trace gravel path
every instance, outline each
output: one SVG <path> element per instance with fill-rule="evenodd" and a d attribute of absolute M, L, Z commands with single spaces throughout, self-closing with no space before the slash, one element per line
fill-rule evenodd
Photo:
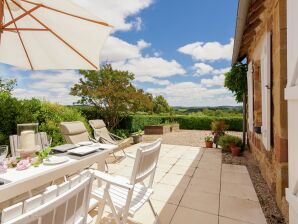
<path fill-rule="evenodd" d="M 209 135 L 211 135 L 211 131 L 207 131 L 189 130 L 180 130 L 180 131 L 168 133 L 163 135 L 144 135 L 142 139 L 146 142 L 150 142 L 161 137 L 163 139 L 163 143 L 166 144 L 178 145 L 195 146 L 199 146 L 204 147 L 204 138 Z M 240 137 L 243 133 L 235 132 L 226 132 L 227 134 L 231 134 L 236 135 Z"/>

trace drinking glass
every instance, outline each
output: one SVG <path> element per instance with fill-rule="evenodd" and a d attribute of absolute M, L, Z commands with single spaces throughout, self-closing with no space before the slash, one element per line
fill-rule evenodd
<path fill-rule="evenodd" d="M 8 153 L 8 146 L 6 145 L 0 145 L 0 164 L 2 164 L 5 160 Z"/>

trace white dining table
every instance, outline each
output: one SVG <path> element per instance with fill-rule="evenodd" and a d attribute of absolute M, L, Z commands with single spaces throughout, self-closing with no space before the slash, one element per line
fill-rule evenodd
<path fill-rule="evenodd" d="M 14 168 L 10 168 L 6 173 L 0 174 L 0 180 L 5 182 L 5 184 L 0 186 L 0 203 L 7 201 L 16 197 L 22 194 L 30 191 L 65 176 L 70 175 L 83 170 L 93 165 L 93 164 L 97 164 L 97 169 L 103 171 L 105 166 L 105 160 L 109 155 L 117 146 L 110 145 L 106 145 L 103 149 L 98 149 L 97 151 L 84 156 L 77 156 L 66 153 L 56 154 L 56 156 L 68 156 L 69 160 L 65 163 L 54 165 L 46 165 L 42 164 L 38 167 L 34 167 L 32 166 L 25 170 L 19 171 Z"/>

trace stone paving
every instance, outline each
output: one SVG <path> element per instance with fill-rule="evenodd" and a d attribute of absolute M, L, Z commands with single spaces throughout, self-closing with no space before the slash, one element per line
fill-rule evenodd
<path fill-rule="evenodd" d="M 246 167 L 244 166 L 222 164 L 221 151 L 217 149 L 207 149 L 189 146 L 163 144 L 161 150 L 159 163 L 154 182 L 154 193 L 152 197 L 152 201 L 155 208 L 159 214 L 159 224 L 200 224 L 265 224 L 266 221 Z M 129 158 L 122 158 L 118 162 L 109 164 L 109 173 L 120 176 L 130 177 L 133 164 L 133 160 Z M 151 224 L 155 220 L 148 203 L 134 216 L 129 223 L 136 223 Z M 102 223 L 115 223 L 110 218 L 111 216 L 107 207 Z M 138 145 L 134 145 L 124 151 L 131 153 L 135 153 Z M 122 156 L 121 152 L 117 152 L 117 156 Z"/>

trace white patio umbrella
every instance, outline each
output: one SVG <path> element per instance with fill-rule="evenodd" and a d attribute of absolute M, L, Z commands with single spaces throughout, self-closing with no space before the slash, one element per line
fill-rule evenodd
<path fill-rule="evenodd" d="M 56 69 L 86 69 L 93 70 L 98 69 L 99 65 L 100 51 L 104 43 L 111 31 L 112 27 L 73 3 L 69 0 L 0 0 L 0 21 L 2 21 L 0 27 L 1 32 L 0 41 L 0 62 L 27 69 L 37 70 Z"/>

